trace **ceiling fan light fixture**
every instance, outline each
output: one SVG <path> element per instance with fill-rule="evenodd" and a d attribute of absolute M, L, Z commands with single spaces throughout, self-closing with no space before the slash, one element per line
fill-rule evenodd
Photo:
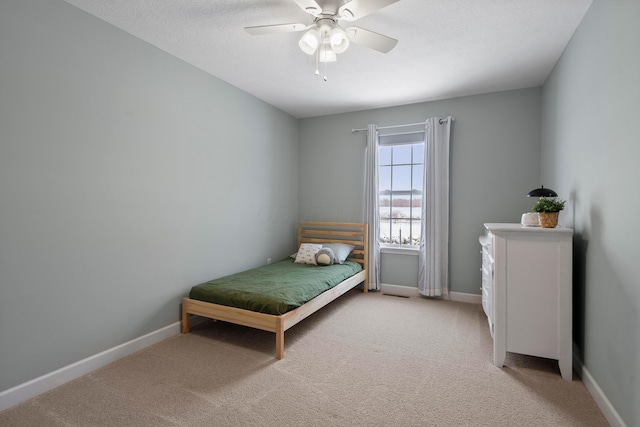
<path fill-rule="evenodd" d="M 331 62 L 335 62 L 337 61 L 337 57 L 336 52 L 335 52 L 330 48 L 326 46 L 328 45 L 323 45 L 323 47 L 319 49 L 318 54 L 318 58 L 319 62 L 324 63 Z"/>
<path fill-rule="evenodd" d="M 299 46 L 304 53 L 311 55 L 315 53 L 320 43 L 320 37 L 319 33 L 315 29 L 311 29 L 305 33 L 299 41 Z"/>
<path fill-rule="evenodd" d="M 396 39 L 358 27 L 343 28 L 339 23 L 341 20 L 352 21 L 358 20 L 369 14 L 399 1 L 397 0 L 293 0 L 304 12 L 313 16 L 313 22 L 309 24 L 297 23 L 288 23 L 243 27 L 251 35 L 260 35 L 278 33 L 298 32 L 303 33 L 298 43 L 301 50 L 309 56 L 309 62 L 315 61 L 316 69 L 315 75 L 319 75 L 319 64 L 324 63 L 325 74 L 323 79 L 327 82 L 327 63 L 337 61 L 337 55 L 346 51 L 352 42 L 383 53 L 389 52 L 398 43 Z"/>
<path fill-rule="evenodd" d="M 331 47 L 333 51 L 337 54 L 343 53 L 349 46 L 350 42 L 345 32 L 342 28 L 336 27 L 329 32 L 329 42 Z"/>

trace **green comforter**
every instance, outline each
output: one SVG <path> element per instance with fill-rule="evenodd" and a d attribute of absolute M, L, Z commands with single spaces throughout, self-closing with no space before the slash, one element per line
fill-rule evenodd
<path fill-rule="evenodd" d="M 270 314 L 279 315 L 296 308 L 362 270 L 361 264 L 347 260 L 343 265 L 320 266 L 294 263 L 292 259 L 288 258 L 278 262 L 206 282 L 193 287 L 190 292 L 189 297 L 193 299 Z"/>

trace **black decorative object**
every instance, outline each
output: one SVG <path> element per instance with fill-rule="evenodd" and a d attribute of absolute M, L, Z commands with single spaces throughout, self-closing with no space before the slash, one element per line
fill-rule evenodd
<path fill-rule="evenodd" d="M 541 186 L 542 187 L 531 190 L 527 195 L 527 197 L 558 197 L 558 195 L 556 192 L 541 185 Z"/>

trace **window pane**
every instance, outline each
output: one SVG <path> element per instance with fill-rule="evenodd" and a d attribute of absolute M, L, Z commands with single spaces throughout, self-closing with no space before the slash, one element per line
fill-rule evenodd
<path fill-rule="evenodd" d="M 398 146 L 393 146 L 393 164 L 411 164 L 411 145 L 400 145 Z"/>
<path fill-rule="evenodd" d="M 415 219 L 411 221 L 411 231 L 412 229 L 411 238 L 411 242 L 406 244 L 417 245 L 419 244 L 419 242 L 421 234 L 421 222 L 419 219 Z"/>
<path fill-rule="evenodd" d="M 392 164 L 391 163 L 391 155 L 392 147 L 379 147 L 379 156 L 378 160 L 379 166 L 388 165 Z"/>
<path fill-rule="evenodd" d="M 412 189 L 415 190 L 422 191 L 423 189 L 423 165 L 414 165 L 413 168 L 413 176 Z"/>
<path fill-rule="evenodd" d="M 410 245 L 416 245 L 420 244 L 420 234 L 422 231 L 420 220 L 422 217 L 422 195 L 414 195 L 411 201 L 411 241 Z"/>
<path fill-rule="evenodd" d="M 380 236 L 381 242 L 388 243 L 390 242 L 390 232 L 391 234 L 390 227 L 392 221 L 390 217 L 390 207 L 380 207 Z"/>
<path fill-rule="evenodd" d="M 411 218 L 414 219 L 420 219 L 422 215 L 421 211 L 422 207 L 422 197 L 418 195 L 414 195 L 413 197 L 411 209 Z"/>
<path fill-rule="evenodd" d="M 410 223 L 411 221 L 407 218 L 403 219 L 397 219 L 392 229 L 393 235 L 392 239 L 393 243 L 398 243 L 404 245 L 409 244 L 410 240 Z"/>
<path fill-rule="evenodd" d="M 393 166 L 392 177 L 392 190 L 397 191 L 403 191 L 411 189 L 411 166 Z"/>
<path fill-rule="evenodd" d="M 380 218 L 383 219 L 387 220 L 391 218 L 392 207 L 391 204 L 391 200 L 389 196 L 382 196 L 384 197 L 380 197 L 379 203 Z"/>
<path fill-rule="evenodd" d="M 421 224 L 419 219 L 412 219 L 408 217 L 404 217 L 402 213 L 403 208 L 393 208 L 391 215 L 386 207 L 380 220 L 380 242 L 385 243 L 408 245 L 418 245 L 421 231 Z"/>
<path fill-rule="evenodd" d="M 414 144 L 413 147 L 413 163 L 418 163 L 423 164 L 424 162 L 424 143 L 420 143 L 422 144 Z"/>
<path fill-rule="evenodd" d="M 409 205 L 410 201 L 408 198 L 400 196 L 392 197 L 392 205 L 391 214 L 392 218 L 397 219 L 402 219 L 410 217 L 410 209 Z"/>
<path fill-rule="evenodd" d="M 391 190 L 391 176 L 392 166 L 379 166 L 379 191 Z"/>

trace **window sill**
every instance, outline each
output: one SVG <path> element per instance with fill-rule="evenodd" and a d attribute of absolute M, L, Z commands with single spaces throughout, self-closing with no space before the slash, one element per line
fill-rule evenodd
<path fill-rule="evenodd" d="M 385 253 L 402 255 L 406 255 L 419 256 L 419 247 L 408 247 L 386 246 L 381 246 L 380 251 L 381 253 Z"/>

